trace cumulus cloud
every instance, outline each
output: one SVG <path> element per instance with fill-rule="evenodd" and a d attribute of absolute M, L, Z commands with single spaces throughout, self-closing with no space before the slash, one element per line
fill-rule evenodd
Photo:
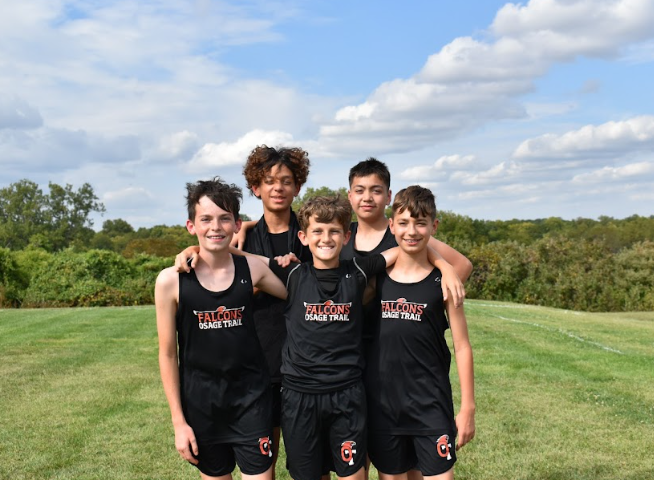
<path fill-rule="evenodd" d="M 654 147 L 654 116 L 645 115 L 622 121 L 613 121 L 598 125 L 587 125 L 577 130 L 568 132 L 560 135 L 554 134 L 547 134 L 522 142 L 513 153 L 514 158 L 521 160 L 538 159 L 579 159 L 603 157 L 613 157 L 617 155 L 623 155 L 636 151 L 651 151 Z"/>
<path fill-rule="evenodd" d="M 536 79 L 544 75 L 555 63 L 570 62 L 581 56 L 608 58 L 616 56 L 630 43 L 644 41 L 654 36 L 654 3 L 641 0 L 575 0 L 531 0 L 526 5 L 508 4 L 499 10 L 488 32 L 489 40 L 480 40 L 469 37 L 457 38 L 429 57 L 422 69 L 410 78 L 383 83 L 361 104 L 342 107 L 332 121 L 320 126 L 321 141 L 333 149 L 347 149 L 364 150 L 373 140 L 380 151 L 393 152 L 413 150 L 469 131 L 491 120 L 518 118 L 526 115 L 525 108 L 518 103 L 519 97 L 532 90 Z"/>
<path fill-rule="evenodd" d="M 153 204 L 156 199 L 154 195 L 148 190 L 142 187 L 127 187 L 122 189 L 105 192 L 101 200 L 107 206 L 115 208 L 127 208 L 135 206 L 133 205 Z"/>
<path fill-rule="evenodd" d="M 644 181 L 651 182 L 654 178 L 654 162 L 639 162 L 617 167 L 605 167 L 591 172 L 580 174 L 575 176 L 572 181 L 579 184 L 609 182 L 607 181 L 619 181 L 627 179 L 631 181 Z"/>
<path fill-rule="evenodd" d="M 475 157 L 472 155 L 461 156 L 463 155 L 450 155 L 448 156 L 442 156 L 432 165 L 420 165 L 406 169 L 399 174 L 400 178 L 407 180 L 416 180 L 427 181 L 443 175 L 447 171 L 458 170 L 469 167 L 475 163 Z"/>
<path fill-rule="evenodd" d="M 250 152 L 258 145 L 266 145 L 274 147 L 286 145 L 290 144 L 293 139 L 291 135 L 287 133 L 279 131 L 270 131 L 254 130 L 247 133 L 234 142 L 208 143 L 202 146 L 195 154 L 187 166 L 193 171 L 203 171 L 214 170 L 219 167 L 244 164 Z"/>

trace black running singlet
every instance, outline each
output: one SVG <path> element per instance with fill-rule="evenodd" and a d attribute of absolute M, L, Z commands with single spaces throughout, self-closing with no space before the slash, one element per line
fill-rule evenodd
<path fill-rule="evenodd" d="M 271 426 L 271 411 L 268 368 L 253 324 L 252 313 L 253 285 L 247 261 L 244 257 L 232 256 L 235 267 L 234 280 L 228 289 L 220 292 L 209 291 L 201 285 L 194 271 L 179 274 L 179 306 L 176 317 L 179 349 L 180 386 L 183 410 L 187 421 L 194 430 L 196 437 L 204 441 L 234 441 L 266 433 Z"/>
<path fill-rule="evenodd" d="M 441 286 L 441 271 L 435 268 L 426 278 L 418 282 L 406 284 L 394 281 L 385 273 L 377 277 L 377 301 L 380 308 L 366 371 L 366 383 L 368 388 L 369 428 L 371 432 L 405 435 L 422 435 L 435 434 L 439 428 L 451 427 L 454 418 L 451 386 L 449 378 L 451 355 L 444 335 L 449 326 L 444 310 Z"/>

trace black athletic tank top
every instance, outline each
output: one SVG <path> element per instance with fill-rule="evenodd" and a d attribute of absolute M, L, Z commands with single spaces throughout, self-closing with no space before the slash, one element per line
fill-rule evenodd
<path fill-rule="evenodd" d="M 183 410 L 187 421 L 194 430 L 197 437 L 204 441 L 232 441 L 266 432 L 270 425 L 269 382 L 268 368 L 254 328 L 252 313 L 253 284 L 245 257 L 233 256 L 235 268 L 234 280 L 228 289 L 220 292 L 209 291 L 201 285 L 194 271 L 179 274 L 179 306 L 176 317 L 178 335 L 180 383 Z"/>
<path fill-rule="evenodd" d="M 398 245 L 388 226 L 380 243 L 371 251 L 363 251 L 354 249 L 355 242 L 355 238 L 358 228 L 358 222 L 352 222 L 350 228 L 351 234 L 349 242 L 343 246 L 340 255 L 340 260 L 349 260 L 353 258 L 360 258 L 381 253 Z"/>
<path fill-rule="evenodd" d="M 331 294 L 321 287 L 312 264 L 299 264 L 289 276 L 287 287 L 289 295 L 285 313 L 287 328 L 287 340 L 284 346 L 282 369 L 283 379 L 282 383 L 285 387 L 302 392 L 316 393 L 340 390 L 356 383 L 361 379 L 363 363 L 361 351 L 362 311 L 362 297 L 367 281 L 367 270 L 360 269 L 354 261 L 341 261 L 338 270 L 340 280 L 335 291 Z"/>
<path fill-rule="evenodd" d="M 377 301 L 380 306 L 366 372 L 366 383 L 368 388 L 369 428 L 371 432 L 405 435 L 419 435 L 436 434 L 439 428 L 453 426 L 454 417 L 451 386 L 449 378 L 451 355 L 444 335 L 449 326 L 444 310 L 441 286 L 441 271 L 435 268 L 425 279 L 415 283 L 405 284 L 394 281 L 385 273 L 377 277 Z"/>

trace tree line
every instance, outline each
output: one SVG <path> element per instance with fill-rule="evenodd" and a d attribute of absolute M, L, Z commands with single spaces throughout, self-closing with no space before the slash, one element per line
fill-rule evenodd
<path fill-rule="evenodd" d="M 70 185 L 49 184 L 47 193 L 31 180 L 22 180 L 0 190 L 0 307 L 47 307 L 151 304 L 155 277 L 162 268 L 172 264 L 174 256 L 193 241 L 184 226 L 161 226 L 135 229 L 124 219 L 105 219 L 99 232 L 93 229 L 92 214 L 107 211 L 87 182 L 76 190 Z M 555 217 L 531 220 L 479 220 L 447 211 L 439 213 L 440 225 L 436 236 L 469 257 L 475 267 L 466 286 L 469 298 L 509 301 L 588 311 L 654 310 L 654 216 L 646 217 L 636 215 L 623 219 L 610 218 L 565 220 Z M 345 189 L 334 190 L 322 187 L 317 189 L 309 188 L 292 205 L 296 210 L 309 198 L 318 195 L 347 194 Z"/>

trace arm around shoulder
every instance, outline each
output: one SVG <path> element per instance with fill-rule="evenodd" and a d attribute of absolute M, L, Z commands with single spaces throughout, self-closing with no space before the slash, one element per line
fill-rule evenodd
<path fill-rule="evenodd" d="M 429 241 L 429 246 L 433 249 L 448 263 L 453 267 L 456 274 L 462 282 L 466 282 L 473 270 L 473 266 L 469 259 L 456 250 L 445 243 L 433 237 Z"/>
<path fill-rule="evenodd" d="M 287 299 L 287 292 L 285 287 L 281 280 L 276 276 L 268 266 L 258 259 L 251 256 L 246 257 L 249 266 L 253 284 L 253 286 L 269 294 L 282 299 Z"/>

